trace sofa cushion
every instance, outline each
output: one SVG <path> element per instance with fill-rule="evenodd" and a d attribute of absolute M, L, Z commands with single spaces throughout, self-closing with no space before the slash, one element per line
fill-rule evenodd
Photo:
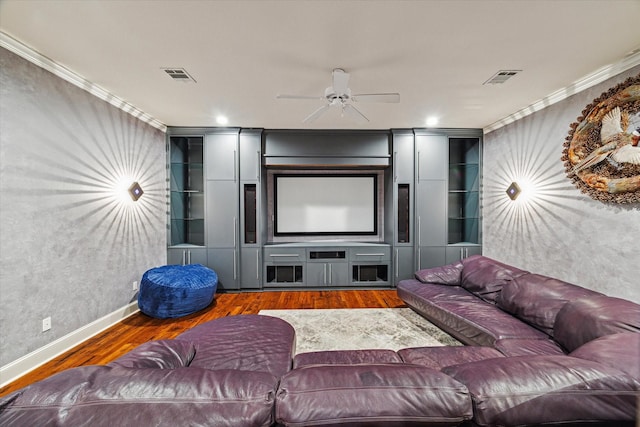
<path fill-rule="evenodd" d="M 554 341 L 550 339 L 522 339 L 512 338 L 510 339 L 503 339 L 497 340 L 494 344 L 495 349 L 496 349 L 506 356 L 520 356 L 543 355 L 564 355 L 565 353 L 562 347 Z"/>
<path fill-rule="evenodd" d="M 212 320 L 194 327 L 179 335 L 176 339 L 197 343 L 197 352 L 190 365 L 210 369 L 233 369 L 268 372 L 278 377 L 289 371 L 295 350 L 295 332 L 292 326 L 284 320 L 274 317 L 262 315 L 237 315 Z"/>
<path fill-rule="evenodd" d="M 460 278 L 460 285 L 467 290 L 488 302 L 495 303 L 498 296 L 504 286 L 509 284 L 515 278 L 528 273 L 525 271 L 481 255 L 475 255 L 462 260 L 463 268 Z"/>
<path fill-rule="evenodd" d="M 547 335 L 502 310 L 495 305 L 484 301 L 464 289 L 458 287 L 423 283 L 413 279 L 401 281 L 398 285 L 397 292 L 400 298 L 410 307 L 440 328 L 465 344 L 480 346 L 492 346 L 496 340 L 507 338 L 546 339 Z"/>
<path fill-rule="evenodd" d="M 596 292 L 556 279 L 537 274 L 528 274 L 514 278 L 510 285 L 503 288 L 496 301 L 499 307 L 539 329 L 553 337 L 553 328 L 557 314 L 566 303 L 587 296 L 602 295 Z"/>
<path fill-rule="evenodd" d="M 7 426 L 155 426 L 173 427 L 177 425 L 192 426 L 269 426 L 273 424 L 273 408 L 278 379 L 268 373 L 226 370 L 215 371 L 190 367 L 166 370 L 160 369 L 127 369 L 105 366 L 86 366 L 65 371 L 27 387 L 0 400 L 0 425 Z"/>
<path fill-rule="evenodd" d="M 463 266 L 462 262 L 458 261 L 458 262 L 443 266 L 420 270 L 415 273 L 415 278 L 424 283 L 431 283 L 445 285 L 458 285 L 459 287 Z"/>
<path fill-rule="evenodd" d="M 355 364 L 393 363 L 403 363 L 402 359 L 395 351 L 388 349 L 361 349 L 357 350 L 343 350 L 323 351 L 300 353 L 295 356 L 293 360 L 293 369 L 308 365 Z"/>
<path fill-rule="evenodd" d="M 399 364 L 359 364 L 355 365 L 314 365 L 292 370 L 282 378 L 276 399 L 276 421 L 285 426 L 331 426 L 339 424 L 359 425 L 402 426 L 412 423 L 430 425 L 453 426 L 471 418 L 472 414 L 471 400 L 465 387 L 451 378 L 437 371 L 420 366 Z"/>
<path fill-rule="evenodd" d="M 596 362 L 565 356 L 532 356 L 491 359 L 443 368 L 443 372 L 453 377 L 467 386 L 474 402 L 474 421 L 481 426 L 507 426 L 536 425 L 548 423 L 587 423 L 600 421 L 609 422 L 630 422 L 635 419 L 638 384 L 634 379 L 621 371 Z"/>
<path fill-rule="evenodd" d="M 569 354 L 569 356 L 595 361 L 618 369 L 625 372 L 640 381 L 640 333 L 632 332 L 621 333 L 603 336 L 587 343 L 581 346 Z"/>
<path fill-rule="evenodd" d="M 465 363 L 499 357 L 505 357 L 502 353 L 490 347 L 468 346 L 446 346 L 442 347 L 418 347 L 402 349 L 397 352 L 405 363 L 416 364 L 440 371 L 444 367 Z"/>
<path fill-rule="evenodd" d="M 111 366 L 116 366 L 128 368 L 148 368 L 173 369 L 188 366 L 195 354 L 195 345 L 189 342 L 178 340 L 155 340 L 143 344 L 117 359 L 108 364 Z"/>
<path fill-rule="evenodd" d="M 554 334 L 555 340 L 570 352 L 588 342 L 602 336 L 622 332 L 640 332 L 640 305 L 627 300 L 601 295 L 584 298 L 565 304 L 558 314 L 554 326 Z"/>

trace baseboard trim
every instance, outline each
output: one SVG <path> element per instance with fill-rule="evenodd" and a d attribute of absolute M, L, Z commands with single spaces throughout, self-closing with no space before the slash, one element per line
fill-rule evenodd
<path fill-rule="evenodd" d="M 60 338 L 0 368 L 0 387 L 3 387 L 77 345 L 139 311 L 137 302 L 133 302 L 128 305 L 123 307 Z"/>

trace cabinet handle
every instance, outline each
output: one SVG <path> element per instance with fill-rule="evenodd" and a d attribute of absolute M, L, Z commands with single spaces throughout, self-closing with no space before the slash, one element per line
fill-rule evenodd
<path fill-rule="evenodd" d="M 182 260 L 182 264 L 183 266 L 186 265 L 186 252 L 188 251 L 184 250 L 183 249 Z"/>
<path fill-rule="evenodd" d="M 417 252 L 418 260 L 418 270 L 422 269 L 421 268 L 421 250 L 419 247 Z"/>
<path fill-rule="evenodd" d="M 257 160 L 256 171 L 256 179 L 259 183 L 260 179 L 261 161 L 261 153 L 259 149 L 257 152 L 258 162 Z"/>
<path fill-rule="evenodd" d="M 188 258 L 187 256 L 188 264 L 191 264 L 191 252 L 189 249 L 187 252 Z"/>
<path fill-rule="evenodd" d="M 238 151 L 234 150 L 233 163 L 233 168 L 234 182 L 237 182 L 237 152 Z"/>
<path fill-rule="evenodd" d="M 356 256 L 383 256 L 386 254 L 382 253 L 356 253 Z"/>
<path fill-rule="evenodd" d="M 417 175 L 417 179 L 419 182 L 420 178 L 420 151 L 417 151 L 417 157 L 416 161 L 417 165 L 416 164 L 417 169 L 416 173 Z"/>
<path fill-rule="evenodd" d="M 326 271 L 327 265 L 325 264 L 323 264 L 323 284 L 326 284 L 327 282 L 327 276 Z"/>
<path fill-rule="evenodd" d="M 237 245 L 237 217 L 234 217 L 233 219 L 234 223 L 233 232 L 233 247 L 235 248 Z"/>
<path fill-rule="evenodd" d="M 271 254 L 268 256 L 273 257 L 298 257 L 298 254 Z"/>
<path fill-rule="evenodd" d="M 260 262 L 260 254 L 259 250 L 256 250 L 256 280 L 259 280 Z"/>
<path fill-rule="evenodd" d="M 399 264 L 398 266 L 399 260 L 399 251 L 397 248 L 395 251 L 395 258 L 394 262 L 395 266 L 395 277 L 398 278 L 399 276 Z"/>
<path fill-rule="evenodd" d="M 398 177 L 397 174 L 397 167 L 398 169 L 397 160 L 397 151 L 394 151 L 393 156 L 393 162 L 394 178 L 394 182 L 397 182 Z"/>
<path fill-rule="evenodd" d="M 329 284 L 332 284 L 332 264 L 327 265 L 329 266 Z"/>
<path fill-rule="evenodd" d="M 418 216 L 417 221 L 417 225 L 418 231 L 417 229 L 418 235 L 418 245 L 421 245 L 421 218 L 422 217 Z"/>
<path fill-rule="evenodd" d="M 234 274 L 233 275 L 233 279 L 236 280 L 237 278 L 237 255 L 235 250 L 234 249 L 233 256 L 233 270 Z"/>
<path fill-rule="evenodd" d="M 464 259 L 464 250 L 462 247 L 460 250 L 460 259 Z"/>

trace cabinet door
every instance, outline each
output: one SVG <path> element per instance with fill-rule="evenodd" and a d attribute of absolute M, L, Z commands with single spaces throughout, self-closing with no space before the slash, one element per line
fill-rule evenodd
<path fill-rule="evenodd" d="M 327 274 L 327 263 L 307 263 L 306 268 L 306 286 L 324 286 L 328 283 Z"/>
<path fill-rule="evenodd" d="M 261 289 L 261 280 L 260 273 L 261 271 L 260 248 L 245 248 L 240 250 L 241 257 L 240 267 L 241 265 L 240 273 L 240 288 L 245 289 Z"/>
<path fill-rule="evenodd" d="M 448 138 L 444 135 L 421 135 L 417 134 L 415 138 L 416 150 L 416 180 L 446 180 L 448 172 Z"/>
<path fill-rule="evenodd" d="M 206 200 L 207 208 L 206 213 L 207 217 L 206 221 L 207 229 L 207 247 L 214 248 L 234 248 L 237 246 L 238 234 L 238 188 L 236 183 L 232 181 L 207 181 L 207 198 Z"/>
<path fill-rule="evenodd" d="M 393 164 L 394 182 L 403 183 L 412 183 L 414 179 L 414 137 L 413 132 L 393 132 Z"/>
<path fill-rule="evenodd" d="M 205 152 L 206 162 L 205 167 L 207 180 L 237 180 L 237 167 L 238 157 L 237 153 L 238 141 L 238 135 L 236 131 L 232 133 L 217 133 L 205 135 Z"/>
<path fill-rule="evenodd" d="M 418 270 L 446 265 L 446 247 L 418 247 L 418 265 L 416 270 Z"/>
<path fill-rule="evenodd" d="M 414 264 L 414 251 L 413 247 L 396 247 L 394 256 L 393 277 L 393 283 L 396 284 L 401 280 L 409 279 L 413 278 L 416 270 Z"/>
<path fill-rule="evenodd" d="M 169 248 L 167 254 L 167 265 L 201 264 L 207 266 L 207 252 L 205 248 Z"/>
<path fill-rule="evenodd" d="M 327 285 L 336 287 L 345 286 L 349 285 L 351 281 L 349 277 L 348 270 L 348 263 L 328 263 L 328 276 L 329 281 Z"/>
<path fill-rule="evenodd" d="M 262 157 L 261 148 L 261 131 L 242 130 L 240 134 L 240 141 L 239 145 L 240 155 L 240 181 L 260 181 L 261 169 L 261 161 Z"/>
<path fill-rule="evenodd" d="M 443 246 L 447 244 L 446 191 L 446 182 L 433 180 L 431 181 L 421 181 L 417 183 L 416 190 L 416 226 L 417 242 L 418 246 Z"/>
<path fill-rule="evenodd" d="M 207 253 L 208 261 L 208 267 L 214 270 L 218 276 L 218 289 L 223 290 L 235 290 L 239 289 L 237 274 L 238 268 L 237 257 L 237 253 L 235 249 L 208 249 Z"/>
<path fill-rule="evenodd" d="M 457 245 L 454 246 L 448 246 L 446 252 L 446 264 L 450 264 L 468 257 L 474 255 L 482 255 L 482 246 L 478 245 L 469 246 Z"/>

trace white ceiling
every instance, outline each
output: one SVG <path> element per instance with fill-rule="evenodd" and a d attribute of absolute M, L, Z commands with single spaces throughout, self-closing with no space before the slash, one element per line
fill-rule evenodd
<path fill-rule="evenodd" d="M 215 126 L 218 113 L 229 117 L 229 126 L 302 129 L 378 129 L 424 127 L 427 116 L 438 116 L 440 127 L 488 128 L 552 94 L 569 91 L 593 73 L 616 69 L 615 64 L 640 64 L 640 0 L 535 0 L 327 1 L 87 0 L 0 0 L 0 28 L 4 33 L 169 126 Z M 307 125 L 301 121 L 322 104 L 322 100 L 276 100 L 277 93 L 321 96 L 331 81 L 331 70 L 338 67 L 350 72 L 352 93 L 400 92 L 400 104 L 355 104 L 371 121 L 363 126 L 353 122 L 336 110 Z M 172 80 L 161 69 L 169 67 L 184 67 L 198 83 L 183 83 Z M 501 69 L 524 70 L 502 85 L 482 85 Z"/>

